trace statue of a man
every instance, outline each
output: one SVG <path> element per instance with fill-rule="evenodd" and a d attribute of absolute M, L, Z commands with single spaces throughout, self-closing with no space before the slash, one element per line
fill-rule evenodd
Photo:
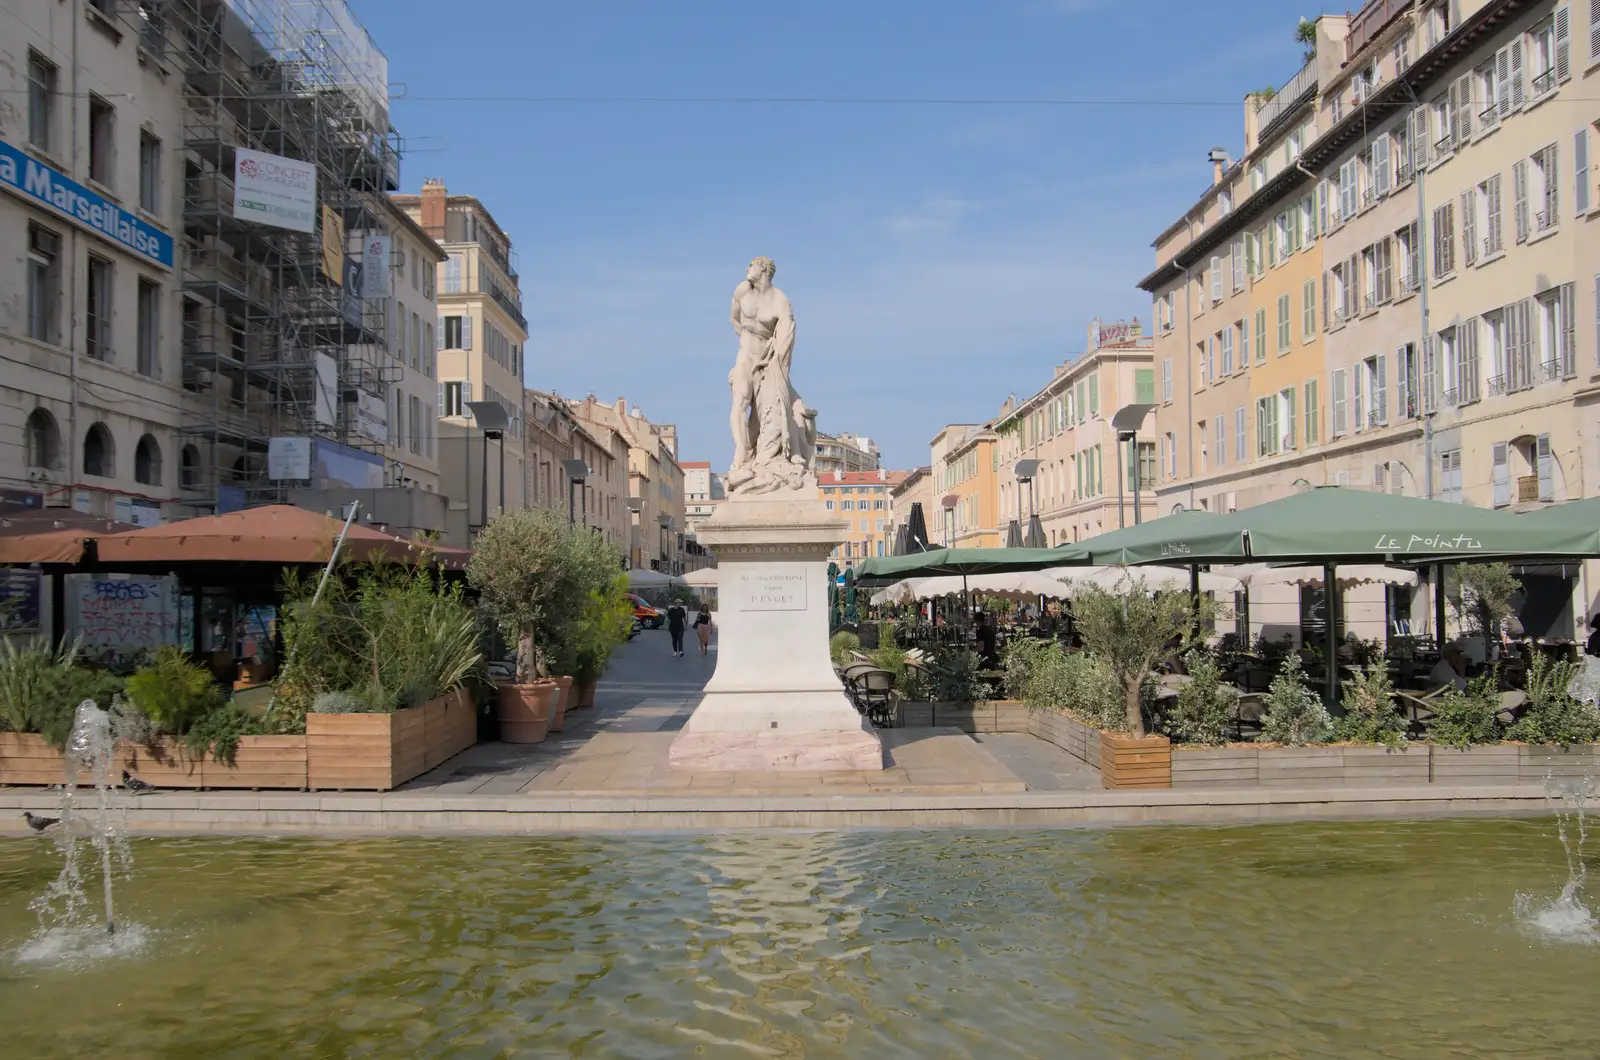
<path fill-rule="evenodd" d="M 739 350 L 729 380 L 732 393 L 731 425 L 735 449 L 728 480 L 730 490 L 760 492 L 787 486 L 799 488 L 811 463 L 815 436 L 814 413 L 808 411 L 789 381 L 795 338 L 795 322 L 789 299 L 772 283 L 776 263 L 763 256 L 749 263 L 746 280 L 734 291 L 729 322 L 739 337 Z"/>

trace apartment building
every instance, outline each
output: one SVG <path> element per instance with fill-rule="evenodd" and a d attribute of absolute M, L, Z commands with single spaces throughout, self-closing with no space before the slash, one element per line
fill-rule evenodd
<path fill-rule="evenodd" d="M 692 538 L 700 524 L 715 514 L 717 507 L 727 497 L 723 477 L 712 471 L 708 461 L 684 461 L 682 465 L 684 477 L 685 533 Z"/>
<path fill-rule="evenodd" d="M 627 549 L 631 567 L 678 574 L 710 563 L 704 548 L 685 536 L 684 470 L 678 461 L 676 425 L 651 423 L 636 406 L 630 410 L 627 400 L 619 397 L 613 405 L 601 403 L 592 395 L 567 402 L 580 423 L 588 428 L 591 424 L 614 432 L 626 443 L 628 484 L 625 502 L 629 517 Z"/>
<path fill-rule="evenodd" d="M 436 332 L 436 268 L 447 258 L 442 248 L 414 221 L 387 199 L 383 203 L 388 219 L 388 240 L 365 248 L 360 233 L 352 234 L 353 251 L 363 256 L 365 269 L 382 268 L 388 272 L 387 295 L 381 299 L 381 311 L 385 319 L 383 346 L 370 354 L 383 365 L 388 381 L 385 408 L 372 396 L 358 397 L 358 430 L 370 440 L 383 444 L 390 486 L 415 486 L 429 493 L 440 493 L 437 414 L 443 400 L 443 386 L 438 382 Z M 374 260 L 372 254 L 387 249 L 387 262 Z"/>
<path fill-rule="evenodd" d="M 931 534 L 936 528 L 930 521 L 936 510 L 932 465 L 925 465 L 905 473 L 903 478 L 889 488 L 889 517 L 888 538 L 891 549 L 897 540 L 901 527 L 908 527 L 914 505 L 920 505 L 926 530 Z M 912 542 L 909 546 L 914 552 L 919 547 Z M 922 546 L 929 546 L 931 542 L 923 541 Z"/>
<path fill-rule="evenodd" d="M 500 478 L 503 474 L 505 508 L 527 507 L 528 471 L 524 457 L 523 357 L 527 334 L 512 243 L 486 206 L 473 195 L 451 194 L 440 180 L 425 180 L 419 195 L 391 195 L 394 204 L 440 246 L 446 257 L 436 266 L 437 314 L 433 327 L 437 352 L 437 411 L 441 474 L 462 488 L 450 491 L 451 518 L 463 528 L 479 526 L 483 518 L 483 498 L 474 495 L 482 482 L 483 437 L 468 406 L 474 402 L 492 401 L 503 409 L 507 425 L 499 442 L 490 446 L 488 516 L 501 509 Z"/>
<path fill-rule="evenodd" d="M 1003 533 L 999 526 L 997 486 L 998 460 L 997 436 L 989 425 L 953 424 L 941 429 L 930 442 L 931 466 L 936 498 L 934 509 L 924 511 L 929 533 L 941 547 L 997 547 L 1003 543 Z"/>
<path fill-rule="evenodd" d="M 1195 410 L 1158 409 L 1162 432 L 1189 428 L 1191 468 L 1163 469 L 1161 507 L 1240 508 L 1318 484 L 1346 485 L 1484 506 L 1513 508 L 1593 494 L 1600 484 L 1582 471 L 1600 459 L 1596 318 L 1600 292 L 1591 216 L 1600 192 L 1590 163 L 1600 111 L 1600 7 L 1530 0 L 1375 2 L 1351 16 L 1318 19 L 1317 56 L 1274 99 L 1246 101 L 1247 157 L 1218 174 L 1212 189 L 1157 241 L 1157 269 L 1141 283 L 1157 302 L 1157 359 L 1182 377 L 1186 349 L 1196 378 L 1178 390 Z M 1247 412 L 1234 407 L 1232 463 L 1218 466 L 1219 436 L 1203 441 L 1203 424 L 1232 402 L 1207 401 L 1211 348 L 1227 349 L 1218 322 L 1232 320 L 1236 350 L 1242 321 L 1251 321 L 1252 365 L 1233 369 L 1249 378 Z M 1593 608 L 1594 579 L 1581 586 L 1567 569 L 1527 569 L 1524 620 L 1537 635 L 1572 636 L 1575 619 Z M 1243 240 L 1246 283 L 1234 291 L 1231 248 Z M 1392 620 L 1423 610 L 1391 598 Z M 1267 316 L 1267 350 L 1260 350 L 1262 313 Z"/>
<path fill-rule="evenodd" d="M 819 495 L 826 509 L 847 521 L 850 538 L 835 548 L 830 558 L 844 568 L 863 558 L 889 556 L 893 538 L 890 514 L 891 491 L 907 476 L 906 472 L 879 469 L 872 471 L 835 471 L 817 475 Z"/>
<path fill-rule="evenodd" d="M 524 438 L 522 448 L 526 480 L 522 489 L 529 508 L 552 510 L 577 522 L 600 529 L 620 550 L 626 548 L 629 535 L 626 502 L 628 447 L 617 432 L 579 420 L 567 402 L 558 396 L 529 388 L 524 390 Z M 575 474 L 570 462 L 576 460 L 582 465 L 582 474 Z"/>
<path fill-rule="evenodd" d="M 1102 324 L 1098 319 L 1089 326 L 1087 350 L 1055 367 L 1051 381 L 1024 400 L 1008 399 L 993 424 L 998 454 L 996 481 L 999 522 L 1006 527 L 1016 521 L 1020 538 L 1031 516 L 1038 515 L 1047 546 L 1073 542 L 1135 521 L 1132 464 L 1135 455 L 1127 443 L 1120 443 L 1111 420 L 1118 410 L 1130 404 L 1154 405 L 1157 401 L 1152 341 L 1136 318 L 1132 323 Z M 1147 432 L 1137 440 L 1143 517 L 1153 517 L 1158 442 Z"/>
<path fill-rule="evenodd" d="M 174 251 L 181 228 L 182 183 L 179 171 L 183 123 L 181 95 L 158 64 L 145 62 L 139 34 L 82 2 L 23 0 L 0 11 L 0 91 L 13 104 L 0 110 L 0 232 L 13 251 L 0 268 L 0 344 L 0 489 L 19 503 L 72 507 L 143 524 L 159 522 L 176 510 L 179 497 L 183 376 L 178 347 L 181 285 Z"/>
<path fill-rule="evenodd" d="M 881 465 L 881 456 L 878 448 L 871 438 L 855 434 L 836 434 L 818 433 L 815 450 L 814 469 L 819 476 L 836 471 L 847 472 L 876 471 Z"/>

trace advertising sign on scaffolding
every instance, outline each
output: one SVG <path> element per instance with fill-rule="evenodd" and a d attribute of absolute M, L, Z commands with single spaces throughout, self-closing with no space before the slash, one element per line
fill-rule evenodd
<path fill-rule="evenodd" d="M 233 208 L 235 218 L 309 234 L 315 231 L 316 209 L 316 166 L 310 163 L 238 147 L 235 153 L 235 192 Z"/>
<path fill-rule="evenodd" d="M 388 410 L 386 400 L 363 391 L 359 393 L 357 411 L 356 431 L 373 442 L 384 443 L 388 441 Z"/>
<path fill-rule="evenodd" d="M 314 413 L 314 422 L 320 426 L 333 426 L 337 424 L 339 403 L 338 376 L 338 364 L 331 355 L 319 353 L 315 357 L 316 375 L 316 383 Z"/>
<path fill-rule="evenodd" d="M 322 272 L 336 284 L 342 284 L 345 270 L 345 230 L 343 220 L 327 204 L 321 207 L 322 221 Z"/>
<path fill-rule="evenodd" d="M 325 439 L 316 439 L 315 444 L 315 466 L 313 478 L 315 488 L 379 489 L 383 487 L 385 462 L 382 457 L 334 443 Z"/>
<path fill-rule="evenodd" d="M 370 299 L 390 297 L 389 265 L 391 257 L 392 236 L 382 234 L 368 234 L 363 244 L 363 283 L 360 292 L 363 298 Z"/>
<path fill-rule="evenodd" d="M 306 437 L 271 437 L 269 441 L 267 464 L 267 477 L 273 481 L 309 481 L 312 477 L 312 448 L 311 439 Z"/>

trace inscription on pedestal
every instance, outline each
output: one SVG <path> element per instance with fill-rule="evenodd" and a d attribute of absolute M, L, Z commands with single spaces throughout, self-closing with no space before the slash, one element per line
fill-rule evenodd
<path fill-rule="evenodd" d="M 803 611 L 807 609 L 805 572 L 803 568 L 798 570 L 766 573 L 740 572 L 735 582 L 735 609 L 741 611 Z"/>

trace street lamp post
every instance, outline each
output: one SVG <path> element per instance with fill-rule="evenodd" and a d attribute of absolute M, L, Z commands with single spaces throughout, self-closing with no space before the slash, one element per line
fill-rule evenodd
<path fill-rule="evenodd" d="M 1142 522 L 1141 487 L 1137 433 L 1148 415 L 1156 406 L 1152 404 L 1136 404 L 1125 405 L 1112 417 L 1112 425 L 1117 434 L 1119 446 L 1119 460 L 1121 446 L 1125 441 L 1129 446 L 1130 459 L 1124 467 L 1131 467 L 1131 486 L 1134 502 L 1134 520 L 1136 526 Z M 1125 526 L 1122 481 L 1125 473 L 1119 468 L 1118 478 L 1119 494 L 1119 528 Z"/>
<path fill-rule="evenodd" d="M 480 530 L 487 525 L 488 492 L 487 487 L 487 467 L 488 443 L 491 437 L 500 441 L 500 511 L 505 511 L 505 455 L 504 436 L 510 424 L 509 414 L 499 403 L 491 401 L 476 401 L 464 403 L 483 434 L 481 481 L 482 496 Z"/>

